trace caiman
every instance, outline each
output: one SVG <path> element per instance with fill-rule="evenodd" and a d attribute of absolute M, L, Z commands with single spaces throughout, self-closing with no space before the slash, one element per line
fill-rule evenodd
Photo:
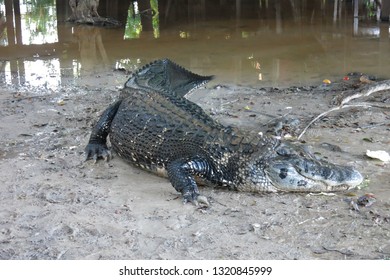
<path fill-rule="evenodd" d="M 183 97 L 189 92 L 203 85 L 213 78 L 210 76 L 199 76 L 166 59 L 150 63 L 132 74 L 125 84 L 118 100 L 106 109 L 93 129 L 85 150 L 87 159 L 111 159 L 111 153 L 107 145 L 107 137 L 109 136 L 112 148 L 120 157 L 143 169 L 168 178 L 175 189 L 182 193 L 184 202 L 201 200 L 197 182 L 199 178 L 214 185 L 225 186 L 238 191 L 265 192 L 289 191 L 298 192 L 324 192 L 345 190 L 354 187 L 362 182 L 363 176 L 352 167 L 336 165 L 316 158 L 304 148 L 299 145 L 255 133 L 245 132 L 230 126 L 225 126 L 214 120 L 199 106 Z"/>

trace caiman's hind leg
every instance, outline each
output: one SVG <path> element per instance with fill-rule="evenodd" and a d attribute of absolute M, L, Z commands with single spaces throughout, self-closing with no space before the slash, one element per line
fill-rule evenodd
<path fill-rule="evenodd" d="M 117 102 L 108 107 L 103 113 L 99 120 L 93 129 L 90 137 L 89 142 L 85 149 L 86 160 L 92 159 L 96 162 L 98 158 L 102 158 L 105 160 L 111 159 L 111 153 L 107 146 L 107 139 L 112 121 L 117 113 L 121 101 L 117 101 Z"/>

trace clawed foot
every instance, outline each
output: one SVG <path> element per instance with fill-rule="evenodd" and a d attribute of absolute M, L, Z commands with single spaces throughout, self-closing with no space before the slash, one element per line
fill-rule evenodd
<path fill-rule="evenodd" d="M 103 158 L 105 161 L 109 161 L 112 157 L 111 153 L 105 144 L 98 144 L 90 143 L 86 146 L 85 151 L 86 157 L 85 159 L 86 161 L 92 159 L 96 164 L 96 162 L 99 158 Z"/>
<path fill-rule="evenodd" d="M 195 206 L 202 206 L 209 207 L 210 205 L 210 204 L 206 196 L 199 195 L 196 200 L 197 201 L 194 201 Z"/>
<path fill-rule="evenodd" d="M 206 196 L 200 195 L 198 194 L 200 193 L 195 193 L 190 196 L 191 197 L 187 196 L 183 196 L 183 204 L 187 204 L 185 203 L 190 202 L 193 204 L 198 207 L 198 206 L 202 206 L 209 207 L 210 205 L 210 204 Z"/>

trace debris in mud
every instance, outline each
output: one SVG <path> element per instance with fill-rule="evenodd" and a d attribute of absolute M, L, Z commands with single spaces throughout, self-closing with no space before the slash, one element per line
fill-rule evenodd
<path fill-rule="evenodd" d="M 261 225 L 258 223 L 253 223 L 252 225 L 251 223 L 252 231 L 258 231 L 256 230 L 260 229 Z"/>
<path fill-rule="evenodd" d="M 327 196 L 331 197 L 332 196 L 336 196 L 336 194 L 331 192 L 328 193 L 324 192 L 321 192 L 317 193 L 310 193 L 306 195 L 309 196 Z"/>
<path fill-rule="evenodd" d="M 267 128 L 267 132 L 272 134 L 273 135 L 282 137 L 286 139 L 291 139 L 295 133 L 295 132 L 300 124 L 300 120 L 298 118 L 292 117 L 282 116 L 282 117 L 274 119 L 270 121 L 266 124 Z"/>
<path fill-rule="evenodd" d="M 332 152 L 343 152 L 343 150 L 337 145 L 336 145 L 329 143 L 328 143 L 325 142 L 320 144 L 321 147 Z"/>
<path fill-rule="evenodd" d="M 368 193 L 364 195 L 359 197 L 357 200 L 357 204 L 361 206 L 368 207 L 372 205 L 376 200 L 375 195 L 371 193 Z"/>
<path fill-rule="evenodd" d="M 366 153 L 367 156 L 373 159 L 379 159 L 381 161 L 385 162 L 389 162 L 390 160 L 390 155 L 386 151 L 380 150 L 375 151 L 367 150 Z"/>
<path fill-rule="evenodd" d="M 333 83 L 328 79 L 325 79 L 321 82 L 326 85 Z"/>
<path fill-rule="evenodd" d="M 360 212 L 360 207 L 369 207 L 373 205 L 376 201 L 375 195 L 371 193 L 366 193 L 355 200 L 351 198 L 345 199 L 346 202 L 350 205 L 351 209 L 356 211 L 359 212 Z"/>
<path fill-rule="evenodd" d="M 362 140 L 366 142 L 373 143 L 375 142 L 373 138 L 374 137 L 366 137 L 362 139 Z"/>
<path fill-rule="evenodd" d="M 367 213 L 371 216 L 371 220 L 375 222 L 377 224 L 390 223 L 390 216 L 385 216 L 381 214 L 375 212 L 371 210 Z"/>
<path fill-rule="evenodd" d="M 377 107 L 388 108 L 387 106 L 374 105 L 370 103 L 364 102 L 366 103 L 360 103 L 348 104 L 353 100 L 369 96 L 374 93 L 382 91 L 389 90 L 390 88 L 390 80 L 386 80 L 374 83 L 369 83 L 357 90 L 352 90 L 346 91 L 345 96 L 340 100 L 338 105 L 320 114 L 310 121 L 308 125 L 301 132 L 298 137 L 298 141 L 304 135 L 309 127 L 314 123 L 328 114 L 332 112 L 340 110 L 346 108 L 352 108 L 361 107 L 368 108 L 373 106 Z"/>
<path fill-rule="evenodd" d="M 353 256 L 354 254 L 354 252 L 352 250 L 348 249 L 342 249 L 344 248 L 339 249 L 335 247 L 333 248 L 327 246 L 323 246 L 323 249 L 326 251 L 336 252 L 341 254 L 344 255 L 349 256 Z"/>

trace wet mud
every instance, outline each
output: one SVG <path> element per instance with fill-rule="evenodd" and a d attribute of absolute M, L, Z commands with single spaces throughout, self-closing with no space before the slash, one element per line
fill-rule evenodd
<path fill-rule="evenodd" d="M 317 195 L 296 193 L 268 194 L 243 193 L 207 187 L 200 188 L 211 204 L 210 208 L 200 208 L 190 204 L 183 205 L 181 198 L 166 179 L 158 177 L 127 164 L 117 156 L 109 162 L 85 162 L 83 152 L 92 127 L 104 109 L 119 96 L 118 89 L 127 78 L 122 72 L 111 72 L 83 78 L 83 84 L 65 84 L 55 91 L 24 88 L 1 88 L 0 93 L 1 138 L 0 144 L 0 259 L 390 259 L 390 197 L 388 164 L 365 157 L 366 150 L 389 150 L 389 111 L 379 107 L 355 108 L 334 112 L 311 126 L 302 138 L 317 155 L 335 163 L 353 165 L 368 179 L 362 187 L 347 192 Z M 332 107 L 346 85 L 341 80 L 332 87 L 319 85 L 282 88 L 262 88 L 213 83 L 192 93 L 188 98 L 202 106 L 204 110 L 221 122 L 265 133 L 294 138 L 312 118 Z M 385 105 L 389 103 L 388 91 L 369 96 L 365 101 Z M 361 205 L 358 198 L 368 193 L 376 199 Z"/>

